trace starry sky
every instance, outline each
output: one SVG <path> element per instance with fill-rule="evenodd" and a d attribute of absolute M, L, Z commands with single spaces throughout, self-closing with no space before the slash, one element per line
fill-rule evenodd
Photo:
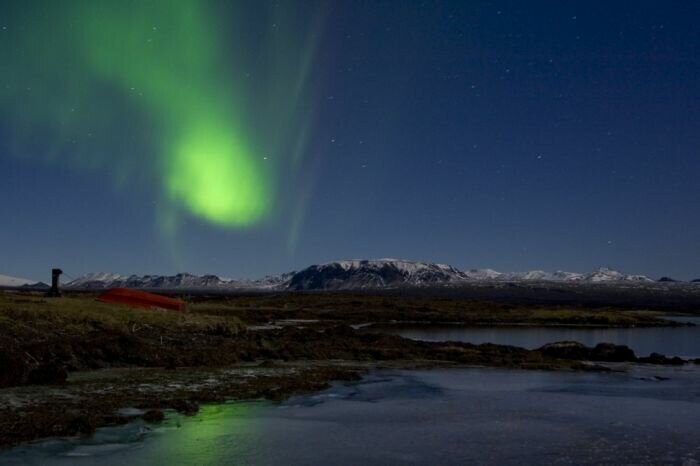
<path fill-rule="evenodd" d="M 28 1 L 0 0 L 0 274 L 47 280 L 49 267 L 60 266 L 72 277 L 96 270 L 123 273 L 213 273 L 224 277 L 253 278 L 337 259 L 393 257 L 448 263 L 461 268 L 493 268 L 500 271 L 549 270 L 588 271 L 605 265 L 629 272 L 686 279 L 700 278 L 700 41 L 699 1 L 397 1 L 368 0 L 300 1 Z"/>

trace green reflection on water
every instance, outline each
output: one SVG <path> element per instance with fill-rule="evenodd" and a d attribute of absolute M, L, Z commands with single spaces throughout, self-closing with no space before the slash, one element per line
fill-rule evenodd
<path fill-rule="evenodd" d="M 195 416 L 189 417 L 177 414 L 170 416 L 156 432 L 164 434 L 152 437 L 146 441 L 145 449 L 149 457 L 157 458 L 159 464 L 169 465 L 190 464 L 194 465 L 223 464 L 248 464 L 251 458 L 261 458 L 262 451 L 259 447 L 259 441 L 262 435 L 259 422 L 254 422 L 261 410 L 269 404 L 262 402 L 238 402 L 234 403 L 201 406 L 200 410 Z"/>

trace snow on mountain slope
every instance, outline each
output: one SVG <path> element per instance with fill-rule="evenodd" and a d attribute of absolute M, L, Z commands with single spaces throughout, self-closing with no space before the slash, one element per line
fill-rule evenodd
<path fill-rule="evenodd" d="M 524 280 L 552 280 L 552 274 L 540 270 L 531 271 L 525 272 L 521 274 L 517 274 L 512 278 L 518 278 Z"/>
<path fill-rule="evenodd" d="M 502 278 L 513 281 L 517 281 L 521 280 L 528 281 L 547 281 L 570 282 L 583 280 L 584 275 L 579 273 L 560 271 L 552 272 L 548 272 L 540 270 L 531 271 L 520 273 L 503 274 Z"/>
<path fill-rule="evenodd" d="M 27 279 L 8 276 L 4 275 L 0 275 L 0 287 L 19 287 L 24 285 L 28 285 L 36 283 L 36 281 Z"/>
<path fill-rule="evenodd" d="M 551 279 L 557 281 L 581 281 L 584 279 L 584 275 L 580 273 L 561 271 L 557 271 L 551 274 Z"/>
<path fill-rule="evenodd" d="M 89 273 L 74 280 L 65 283 L 64 286 L 70 288 L 107 288 L 120 286 L 119 283 L 128 277 L 113 273 L 101 272 L 92 272 L 94 273 Z"/>
<path fill-rule="evenodd" d="M 485 268 L 487 269 L 471 269 L 463 273 L 468 278 L 474 280 L 494 280 L 503 278 L 506 274 L 491 269 Z"/>
<path fill-rule="evenodd" d="M 629 282 L 654 282 L 654 280 L 644 275 L 632 275 L 624 274 L 608 267 L 602 267 L 597 270 L 585 276 L 585 281 L 593 283 L 610 282 L 618 282 L 622 281 Z"/>

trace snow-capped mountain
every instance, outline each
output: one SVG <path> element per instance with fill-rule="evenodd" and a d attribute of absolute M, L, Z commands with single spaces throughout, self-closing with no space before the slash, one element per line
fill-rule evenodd
<path fill-rule="evenodd" d="M 194 289 L 218 287 L 231 282 L 225 281 L 214 275 L 205 275 L 201 276 L 185 273 L 180 273 L 172 276 L 160 275 L 146 275 L 142 276 L 134 275 L 127 276 L 110 273 L 91 273 L 65 284 L 65 288 L 88 289 L 97 289 L 118 287 L 135 288 L 188 289 Z"/>
<path fill-rule="evenodd" d="M 609 282 L 621 282 L 619 281 L 628 282 L 654 282 L 654 280 L 644 275 L 632 275 L 624 274 L 616 270 L 606 267 L 602 267 L 597 270 L 585 276 L 585 280 L 592 283 Z"/>
<path fill-rule="evenodd" d="M 36 283 L 36 281 L 27 279 L 8 276 L 4 275 L 0 275 L 0 287 L 19 287 L 25 285 L 30 285 Z"/>
<path fill-rule="evenodd" d="M 471 269 L 463 273 L 468 279 L 477 280 L 491 280 L 502 279 L 506 274 L 491 269 L 485 268 L 487 269 Z"/>
<path fill-rule="evenodd" d="M 314 265 L 293 274 L 287 287 L 293 290 L 310 290 L 323 289 L 332 290 L 378 288 L 386 288 L 410 286 L 444 285 L 469 279 L 463 272 L 449 265 L 418 262 L 394 259 L 380 259 L 376 260 L 351 260 L 334 262 L 318 265 Z"/>
<path fill-rule="evenodd" d="M 539 280 L 537 281 L 546 280 L 553 280 L 553 274 L 544 271 L 538 270 L 533 270 L 535 271 L 530 271 L 518 274 L 514 274 L 510 277 L 513 279 L 530 280 Z"/>
<path fill-rule="evenodd" d="M 551 282 L 584 283 L 653 282 L 654 280 L 642 275 L 628 275 L 605 267 L 586 275 L 579 273 L 561 271 L 549 272 L 538 270 L 519 273 L 504 273 L 489 269 L 473 269 L 463 271 L 448 265 L 390 259 L 380 260 L 366 260 L 342 261 L 312 266 L 294 274 L 289 282 L 289 288 L 295 290 L 384 288 L 408 286 L 437 286 L 481 282 Z"/>
<path fill-rule="evenodd" d="M 123 281 L 129 277 L 113 273 L 99 272 L 93 272 L 80 277 L 72 281 L 70 281 L 64 284 L 65 287 L 76 288 L 84 288 L 88 289 L 97 288 L 104 288 L 119 287 Z"/>
<path fill-rule="evenodd" d="M 651 278 L 641 275 L 630 275 L 605 267 L 587 274 L 560 271 L 548 272 L 539 270 L 517 273 L 506 273 L 488 269 L 473 269 L 462 271 L 450 265 L 394 259 L 377 259 L 373 260 L 345 260 L 310 266 L 297 272 L 269 276 L 255 280 L 239 280 L 222 278 L 215 275 L 197 275 L 182 273 L 170 276 L 160 275 L 128 276 L 110 273 L 91 273 L 65 284 L 68 289 L 103 289 L 115 287 L 140 288 L 148 289 L 217 290 L 341 290 L 414 287 L 453 286 L 463 284 L 518 282 L 553 282 L 577 284 L 643 284 L 655 282 Z"/>
<path fill-rule="evenodd" d="M 519 273 L 503 274 L 501 278 L 513 281 L 517 281 L 521 280 L 528 281 L 545 281 L 568 282 L 582 281 L 585 277 L 583 274 L 571 272 L 560 271 L 552 272 L 548 272 L 540 270 L 534 270 L 536 271 L 531 271 Z"/>
<path fill-rule="evenodd" d="M 184 290 L 217 289 L 225 290 L 230 289 L 272 289 L 281 288 L 289 279 L 292 274 L 284 274 L 276 276 L 270 276 L 257 280 L 238 280 L 222 278 L 215 275 L 204 275 L 200 276 L 187 273 L 180 273 L 172 276 L 162 275 L 131 275 L 127 276 L 111 273 L 100 272 L 87 274 L 65 284 L 64 287 L 70 289 L 103 289 L 119 287 L 130 288 L 157 289 L 180 289 Z"/>

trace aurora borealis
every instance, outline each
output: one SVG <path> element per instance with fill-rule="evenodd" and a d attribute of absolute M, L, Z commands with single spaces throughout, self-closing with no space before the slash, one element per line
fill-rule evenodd
<path fill-rule="evenodd" d="M 89 71 L 125 92 L 138 91 L 140 103 L 153 118 L 163 133 L 158 166 L 163 188 L 169 199 L 182 205 L 191 213 L 218 224 L 240 226 L 252 223 L 265 213 L 270 181 L 262 171 L 260 150 L 247 141 L 242 125 L 246 111 L 236 104 L 235 94 L 243 92 L 238 81 L 216 65 L 222 60 L 220 47 L 222 38 L 217 37 L 216 20 L 203 2 L 184 0 L 178 2 L 162 1 L 141 3 L 115 2 L 80 5 L 81 24 L 86 25 L 78 40 L 84 46 L 85 62 Z M 162 27 L 153 24 L 163 21 Z"/>
<path fill-rule="evenodd" d="M 71 163 L 78 169 L 96 167 L 121 181 L 145 175 L 146 182 L 156 182 L 171 212 L 182 211 L 216 225 L 226 227 L 246 227 L 259 221 L 271 210 L 278 172 L 296 156 L 288 147 L 300 143 L 289 136 L 299 131 L 295 107 L 304 94 L 304 83 L 298 72 L 309 58 L 308 31 L 300 30 L 290 19 L 290 8 L 271 4 L 262 11 L 271 18 L 285 17 L 288 29 L 275 28 L 275 37 L 266 39 L 261 58 L 241 46 L 230 45 L 245 36 L 246 7 L 199 0 L 87 1 L 17 3 L 11 10 L 13 22 L 22 26 L 13 32 L 12 40 L 3 42 L 3 54 L 12 57 L 3 63 L 3 73 L 10 77 L 1 96 L 6 117 L 12 124 L 16 154 L 26 157 L 37 132 L 45 133 L 57 163 Z M 264 65 L 257 65 L 267 76 L 263 83 L 250 84 L 251 58 L 264 60 Z M 149 129 L 133 129 L 134 118 Z M 255 119 L 268 122 L 265 128 L 255 127 Z M 227 13 L 228 21 L 218 20 L 221 13 Z M 274 99 L 274 108 L 267 99 Z"/>
<path fill-rule="evenodd" d="M 671 8 L 657 1 L 593 1 L 439 0 L 423 1 L 303 0 L 0 0 L 0 194 L 1 244 L 11 245 L 0 259 L 0 274 L 38 278 L 54 263 L 73 276 L 96 271 L 130 274 L 212 273 L 226 277 L 260 277 L 333 260 L 392 257 L 498 270 L 593 270 L 605 265 L 630 273 L 698 279 L 700 172 L 699 144 L 700 96 L 699 31 L 692 19 L 700 15 L 700 2 L 681 0 Z"/>

